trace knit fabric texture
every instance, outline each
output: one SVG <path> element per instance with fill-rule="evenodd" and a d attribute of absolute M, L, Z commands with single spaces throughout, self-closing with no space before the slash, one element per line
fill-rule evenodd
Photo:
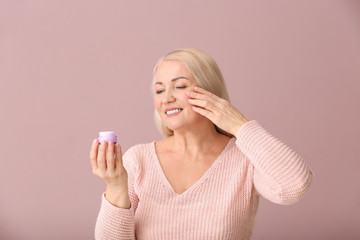
<path fill-rule="evenodd" d="M 118 208 L 106 200 L 103 192 L 101 206 L 95 226 L 95 238 L 112 240 L 125 239 L 171 239 L 183 240 L 202 239 L 250 239 L 258 206 L 260 195 L 265 198 L 275 203 L 285 205 L 294 203 L 302 198 L 309 188 L 313 177 L 312 171 L 298 154 L 268 132 L 254 119 L 243 124 L 234 138 L 229 141 L 226 147 L 207 171 L 195 184 L 181 194 L 176 193 L 166 178 L 156 155 L 154 142 L 133 146 L 123 155 L 123 164 L 128 173 L 129 194 L 131 202 L 130 209 Z"/>

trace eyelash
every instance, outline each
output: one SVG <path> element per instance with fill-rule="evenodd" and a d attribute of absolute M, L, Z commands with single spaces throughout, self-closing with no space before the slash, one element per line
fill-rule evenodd
<path fill-rule="evenodd" d="M 175 88 L 180 89 L 185 89 L 187 87 L 185 86 L 178 86 Z"/>
<path fill-rule="evenodd" d="M 177 89 L 184 89 L 188 86 L 176 86 L 178 87 L 174 87 Z M 160 94 L 165 91 L 163 90 L 159 90 L 155 92 L 157 93 L 155 94 Z"/>

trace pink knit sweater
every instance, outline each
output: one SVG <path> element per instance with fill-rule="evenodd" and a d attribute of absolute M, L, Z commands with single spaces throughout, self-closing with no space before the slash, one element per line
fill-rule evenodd
<path fill-rule="evenodd" d="M 291 204 L 301 199 L 309 188 L 312 178 L 312 172 L 300 156 L 287 146 L 267 132 L 257 121 L 252 120 L 242 125 L 235 138 L 231 139 L 226 147 L 206 173 L 190 188 L 181 194 L 177 194 L 166 179 L 156 155 L 154 142 L 134 146 L 125 153 L 123 159 L 124 166 L 127 170 L 129 179 L 129 194 L 131 202 L 131 209 L 117 208 L 107 201 L 103 193 L 101 208 L 96 222 L 95 239 L 177 239 L 181 240 L 204 239 L 250 239 L 256 214 L 260 195 L 277 204 Z"/>

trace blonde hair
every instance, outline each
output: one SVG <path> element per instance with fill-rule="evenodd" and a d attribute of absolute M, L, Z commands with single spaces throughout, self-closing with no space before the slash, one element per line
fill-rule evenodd
<path fill-rule="evenodd" d="M 178 61 L 184 64 L 192 75 L 196 81 L 198 85 L 206 90 L 211 92 L 221 98 L 225 99 L 229 101 L 229 98 L 224 80 L 221 72 L 218 66 L 212 57 L 202 51 L 198 49 L 190 48 L 184 49 L 178 49 L 170 52 L 164 56 L 159 59 L 154 68 L 153 72 L 153 76 L 152 89 L 156 80 L 156 72 L 159 65 L 161 63 L 164 61 Z M 172 130 L 167 127 L 163 122 L 155 108 L 154 117 L 155 123 L 160 133 L 166 136 L 170 136 L 174 134 Z M 227 136 L 233 137 L 233 135 L 221 129 L 214 124 L 216 131 Z"/>

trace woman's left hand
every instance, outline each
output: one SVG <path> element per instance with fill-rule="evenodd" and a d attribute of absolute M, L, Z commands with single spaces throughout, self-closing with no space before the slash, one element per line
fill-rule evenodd
<path fill-rule="evenodd" d="M 190 91 L 187 94 L 189 98 L 189 103 L 193 105 L 193 110 L 204 116 L 213 122 L 217 126 L 223 130 L 232 134 L 235 136 L 242 125 L 248 121 L 230 102 L 226 100 L 221 98 L 210 92 L 198 87 L 194 87 L 194 92 Z"/>

